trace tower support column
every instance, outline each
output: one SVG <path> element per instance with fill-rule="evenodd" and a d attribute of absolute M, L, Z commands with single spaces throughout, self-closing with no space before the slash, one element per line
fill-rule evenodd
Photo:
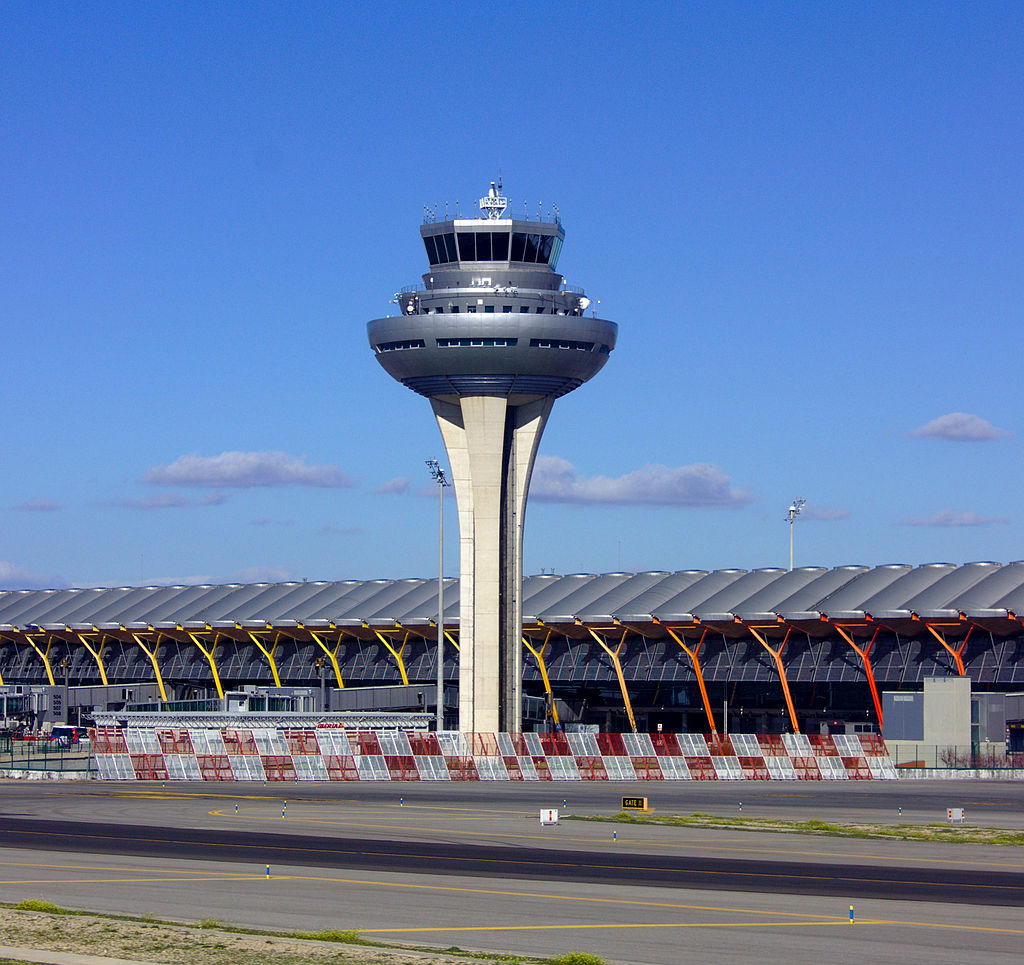
<path fill-rule="evenodd" d="M 503 396 L 466 396 L 453 403 L 436 398 L 430 399 L 447 451 L 457 500 L 460 531 L 460 625 L 459 728 L 464 732 L 521 731 L 522 685 L 522 544 L 527 492 L 539 441 L 554 399 L 547 396 L 524 404 L 512 404 Z"/>

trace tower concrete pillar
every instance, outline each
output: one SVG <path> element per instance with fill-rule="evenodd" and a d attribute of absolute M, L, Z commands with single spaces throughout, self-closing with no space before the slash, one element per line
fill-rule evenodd
<path fill-rule="evenodd" d="M 431 399 L 449 458 L 458 507 L 460 531 L 460 730 L 467 732 L 517 731 L 521 729 L 522 685 L 522 551 L 527 491 L 538 446 L 553 400 L 549 397 L 514 406 L 503 396 L 463 396 L 457 404 Z"/>

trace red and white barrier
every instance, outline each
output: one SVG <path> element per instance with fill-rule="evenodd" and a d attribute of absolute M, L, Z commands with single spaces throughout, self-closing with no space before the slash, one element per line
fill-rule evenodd
<path fill-rule="evenodd" d="M 109 780 L 272 781 L 394 781 L 741 780 L 845 780 L 896 779 L 897 773 L 881 738 L 876 735 L 733 735 L 601 733 L 478 734 L 322 729 L 193 729 L 151 728 L 92 728 L 90 732 L 100 778 Z"/>

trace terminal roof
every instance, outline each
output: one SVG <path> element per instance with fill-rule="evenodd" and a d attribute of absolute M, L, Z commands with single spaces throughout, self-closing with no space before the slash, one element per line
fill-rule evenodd
<path fill-rule="evenodd" d="M 524 626 L 619 625 L 623 626 L 765 624 L 861 623 L 867 621 L 903 626 L 919 621 L 974 620 L 1003 624 L 1024 618 L 1024 560 L 1007 564 L 993 563 L 860 566 L 782 568 L 661 571 L 526 577 L 523 586 Z M 97 588 L 0 592 L 0 632 L 164 630 L 215 627 L 265 628 L 269 627 L 425 627 L 436 620 L 436 578 L 387 580 Z M 459 621 L 459 580 L 447 579 L 444 588 L 444 623 L 454 627 Z"/>

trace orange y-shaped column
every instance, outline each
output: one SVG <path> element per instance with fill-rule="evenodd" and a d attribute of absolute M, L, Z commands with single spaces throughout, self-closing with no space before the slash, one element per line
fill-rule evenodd
<path fill-rule="evenodd" d="M 842 625 L 830 622 L 830 624 L 848 644 L 861 659 L 864 666 L 866 676 L 876 712 L 880 731 L 883 725 L 883 714 L 870 660 L 870 652 L 882 627 L 877 625 L 870 640 L 865 647 L 860 647 Z"/>
<path fill-rule="evenodd" d="M 707 626 L 702 629 L 701 637 L 693 648 L 689 647 L 679 635 L 675 632 L 676 628 L 665 626 L 666 631 L 684 651 L 690 659 L 695 673 L 711 733 L 718 733 L 711 707 L 699 660 L 699 652 L 708 631 Z"/>
<path fill-rule="evenodd" d="M 777 650 L 770 646 L 766 638 L 759 633 L 757 629 L 767 629 L 763 627 L 759 628 L 744 624 L 744 625 L 758 641 L 767 652 L 773 657 L 779 677 L 794 733 L 800 733 L 799 727 L 787 679 L 780 655 L 793 629 L 788 627 L 785 635 Z"/>
<path fill-rule="evenodd" d="M 953 656 L 959 676 L 965 676 L 965 668 L 963 662 L 962 656 L 972 632 L 974 628 L 973 624 L 969 627 L 966 635 L 958 648 L 953 648 L 935 628 L 932 624 L 926 623 L 926 629 L 935 637 L 945 650 Z M 940 626 L 959 626 L 959 624 L 940 624 Z"/>

